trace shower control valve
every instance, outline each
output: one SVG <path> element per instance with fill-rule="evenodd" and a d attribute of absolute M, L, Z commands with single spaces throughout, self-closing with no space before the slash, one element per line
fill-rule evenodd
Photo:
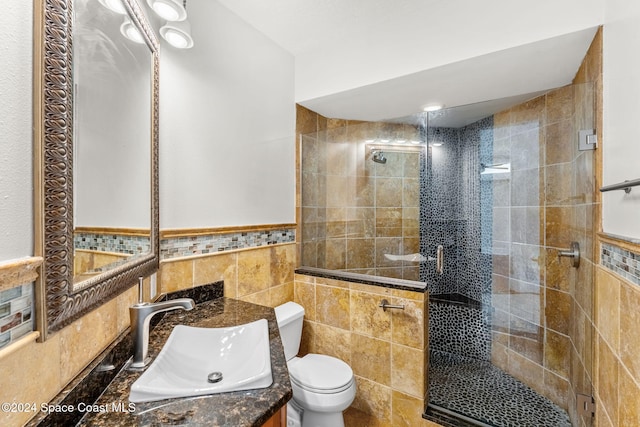
<path fill-rule="evenodd" d="M 580 264 L 580 250 L 578 242 L 571 242 L 570 249 L 562 250 L 558 250 L 558 257 L 569 257 L 573 259 L 572 264 L 573 268 L 578 268 Z"/>

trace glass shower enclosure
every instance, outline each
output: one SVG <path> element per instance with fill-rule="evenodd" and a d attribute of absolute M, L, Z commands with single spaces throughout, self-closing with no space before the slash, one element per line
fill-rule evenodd
<path fill-rule="evenodd" d="M 571 85 L 543 93 L 488 102 L 380 122 L 330 121 L 327 130 L 301 136 L 301 266 L 424 282 L 429 292 L 429 403 L 424 416 L 442 424 L 499 426 L 516 425 L 559 426 L 578 425 L 582 416 L 576 408 L 576 399 L 591 395 L 591 332 L 582 320 L 591 317 L 593 276 L 593 229 L 591 219 L 595 211 L 594 152 L 578 150 L 579 131 L 593 129 L 595 105 L 593 84 Z M 583 263 L 576 270 L 569 261 L 557 256 L 575 240 L 583 249 Z"/>

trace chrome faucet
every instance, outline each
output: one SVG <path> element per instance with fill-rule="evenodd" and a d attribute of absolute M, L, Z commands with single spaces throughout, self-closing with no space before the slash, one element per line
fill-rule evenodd
<path fill-rule="evenodd" d="M 154 303 L 142 302 L 142 278 L 140 278 L 139 302 L 129 308 L 134 349 L 133 361 L 128 367 L 138 369 L 143 368 L 151 361 L 148 357 L 149 327 L 150 321 L 153 316 L 158 313 L 176 309 L 192 310 L 195 305 L 193 299 L 187 298 L 182 298 Z"/>

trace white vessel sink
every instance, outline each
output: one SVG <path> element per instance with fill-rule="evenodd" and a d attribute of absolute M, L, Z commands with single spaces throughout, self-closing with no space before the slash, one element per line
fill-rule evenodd
<path fill-rule="evenodd" d="M 268 323 L 265 318 L 249 323 L 227 328 L 202 328 L 179 325 L 174 328 L 167 341 L 155 360 L 149 367 L 131 386 L 130 401 L 135 403 L 160 400 L 170 398 L 185 397 L 269 387 L 273 381 L 271 369 Z M 215 382 L 208 381 L 210 374 L 215 381 L 219 376 L 221 372 L 222 379 Z"/>

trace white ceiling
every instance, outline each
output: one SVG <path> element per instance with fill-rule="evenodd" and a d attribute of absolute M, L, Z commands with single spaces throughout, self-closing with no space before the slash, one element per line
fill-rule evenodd
<path fill-rule="evenodd" d="M 285 49 L 295 55 L 301 55 L 352 39 L 372 34 L 372 30 L 388 34 L 409 34 L 414 29 L 424 25 L 424 16 L 432 11 L 435 5 L 447 0 L 264 0 L 218 0 L 224 5 Z"/>
<path fill-rule="evenodd" d="M 296 102 L 327 117 L 374 121 L 408 116 L 422 110 L 425 104 L 435 102 L 452 107 L 505 98 L 521 99 L 571 82 L 593 38 L 598 25 L 600 0 L 540 0 L 525 2 L 506 0 L 487 0 L 483 2 L 464 0 L 218 0 L 222 4 L 296 57 Z M 473 115 L 482 114 L 482 106 L 476 105 Z M 323 87 L 315 92 L 308 87 Z M 419 62 L 409 56 L 422 57 Z M 332 79 L 340 82 L 327 84 Z"/>

